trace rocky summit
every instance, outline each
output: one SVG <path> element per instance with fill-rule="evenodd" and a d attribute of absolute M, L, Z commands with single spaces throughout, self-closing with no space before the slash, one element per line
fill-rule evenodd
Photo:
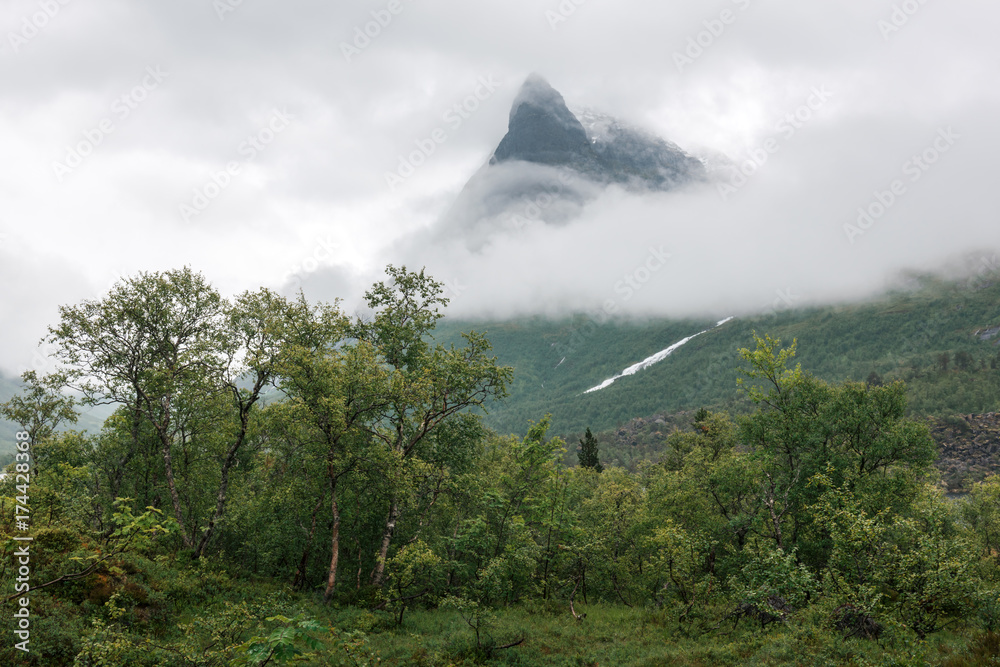
<path fill-rule="evenodd" d="M 587 111 L 578 117 L 571 112 L 560 93 L 538 74 L 532 74 L 525 81 L 511 108 L 507 133 L 499 144 L 490 160 L 490 165 L 517 160 L 546 165 L 568 167 L 597 181 L 629 184 L 665 190 L 705 176 L 704 166 L 700 160 L 687 154 L 677 146 L 651 134 L 627 126 L 613 117 Z"/>
<path fill-rule="evenodd" d="M 545 164 L 570 166 L 586 172 L 597 166 L 598 158 L 584 127 L 568 108 L 562 96 L 541 77 L 533 73 L 524 83 L 511 108 L 507 133 L 501 141 L 490 160 L 491 165 L 501 162 L 516 160 Z"/>
<path fill-rule="evenodd" d="M 512 105 L 507 131 L 486 163 L 469 181 L 442 222 L 440 232 L 451 238 L 461 237 L 470 248 L 482 247 L 496 233 L 536 223 L 565 224 L 579 215 L 583 206 L 609 185 L 617 185 L 634 192 L 668 191 L 686 184 L 708 180 L 704 163 L 672 143 L 645 131 L 632 127 L 613 117 L 591 111 L 572 113 L 561 94 L 539 75 L 533 74 L 526 79 Z"/>

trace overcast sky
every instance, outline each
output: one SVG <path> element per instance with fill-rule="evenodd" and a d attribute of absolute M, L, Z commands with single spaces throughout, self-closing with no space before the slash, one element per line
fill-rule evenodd
<path fill-rule="evenodd" d="M 869 295 L 904 270 L 989 264 L 1000 244 L 995 161 L 1000 151 L 1000 45 L 995 38 L 1000 6 L 986 1 L 848 0 L 831 4 L 786 0 L 648 1 L 567 0 L 322 2 L 318 0 L 5 0 L 0 6 L 0 278 L 0 368 L 9 373 L 37 363 L 35 344 L 57 317 L 57 306 L 100 296 L 120 275 L 192 265 L 227 294 L 264 285 L 287 290 L 302 284 L 314 298 L 356 297 L 388 261 L 424 265 L 449 284 L 454 313 L 467 316 L 581 310 L 596 312 L 723 315 Z M 544 75 L 574 109 L 595 108 L 657 133 L 696 155 L 724 155 L 751 174 L 744 183 L 643 197 L 611 189 L 566 227 L 529 226 L 498 238 L 476 254 L 446 242 L 430 247 L 419 242 L 504 135 L 511 103 L 526 75 Z M 400 160 L 433 144 L 433 151 L 399 182 Z M 858 226 L 859 207 L 881 214 Z"/>

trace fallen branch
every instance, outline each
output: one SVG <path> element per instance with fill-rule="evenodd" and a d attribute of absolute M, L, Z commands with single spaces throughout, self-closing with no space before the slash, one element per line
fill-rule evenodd
<path fill-rule="evenodd" d="M 526 636 L 522 636 L 520 639 L 515 642 L 510 643 L 505 645 L 491 648 L 491 651 L 503 650 L 515 647 L 520 645 L 526 640 Z"/>

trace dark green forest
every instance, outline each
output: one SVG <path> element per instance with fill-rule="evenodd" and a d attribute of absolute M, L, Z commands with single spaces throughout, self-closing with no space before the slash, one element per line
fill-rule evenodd
<path fill-rule="evenodd" d="M 366 294 L 367 314 L 349 317 L 337 304 L 315 304 L 262 289 L 226 299 L 200 274 L 187 269 L 124 278 L 103 298 L 63 307 L 47 338 L 60 365 L 52 375 L 24 374 L 20 392 L 0 405 L 0 415 L 18 425 L 15 455 L 0 486 L 4 628 L 0 662 L 13 665 L 703 665 L 992 665 L 1000 655 L 1000 479 L 988 476 L 958 500 L 941 491 L 936 446 L 922 415 L 995 410 L 998 393 L 994 341 L 972 333 L 994 324 L 1000 286 L 930 283 L 880 303 L 737 320 L 692 341 L 690 349 L 603 391 L 580 398 L 579 393 L 653 352 L 706 327 L 704 322 L 675 322 L 647 330 L 608 322 L 579 335 L 543 320 L 477 330 L 441 319 L 448 301 L 432 276 L 392 266 Z M 690 419 L 672 420 L 661 449 L 626 467 L 608 461 L 600 433 L 632 417 L 690 409 Z M 92 404 L 115 409 L 97 432 L 75 430 L 77 414 Z M 571 373 L 562 385 L 551 373 Z"/>

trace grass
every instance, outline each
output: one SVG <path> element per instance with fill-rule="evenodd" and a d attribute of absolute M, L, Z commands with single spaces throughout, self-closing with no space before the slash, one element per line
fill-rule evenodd
<path fill-rule="evenodd" d="M 520 646 L 494 652 L 491 658 L 476 654 L 474 634 L 454 610 L 415 610 L 407 614 L 401 627 L 380 623 L 375 615 L 350 609 L 334 610 L 328 620 L 342 626 L 357 623 L 367 627 L 369 646 L 381 656 L 383 665 L 416 665 L 437 666 L 481 664 L 535 666 L 631 666 L 676 665 L 680 666 L 807 665 L 949 665 L 1000 664 L 998 636 L 973 632 L 968 635 L 941 633 L 922 643 L 904 631 L 890 631 L 882 641 L 846 640 L 825 628 L 818 612 L 802 612 L 780 627 L 763 631 L 745 624 L 727 635 L 731 626 L 687 638 L 678 632 L 677 624 L 661 611 L 603 604 L 579 605 L 588 615 L 581 623 L 574 620 L 565 605 L 542 605 L 531 603 L 499 611 L 490 630 L 497 645 L 525 638 Z M 702 630 L 716 626 L 708 622 Z"/>
<path fill-rule="evenodd" d="M 355 660 L 354 655 L 338 652 L 333 657 L 347 662 L 307 661 L 301 664 L 387 665 L 440 667 L 469 665 L 570 666 L 641 666 L 676 665 L 684 667 L 763 665 L 886 665 L 938 665 L 954 667 L 1000 663 L 1000 635 L 981 631 L 971 625 L 953 632 L 940 632 L 921 643 L 912 633 L 884 618 L 887 628 L 880 641 L 841 638 L 830 626 L 831 606 L 822 600 L 765 630 L 745 621 L 734 630 L 730 622 L 719 622 L 730 610 L 725 602 L 709 608 L 689 626 L 681 628 L 674 614 L 657 609 L 577 601 L 576 612 L 586 614 L 584 621 L 573 620 L 566 602 L 529 602 L 495 610 L 481 632 L 480 651 L 473 632 L 458 611 L 452 608 L 416 608 L 407 610 L 401 626 L 396 625 L 391 614 L 353 605 L 324 605 L 318 593 L 296 593 L 274 582 L 237 580 L 203 569 L 175 572 L 169 583 L 160 578 L 170 574 L 169 563 L 147 563 L 150 588 L 161 593 L 156 604 L 170 606 L 171 619 L 142 620 L 134 612 L 126 626 L 135 657 L 143 655 L 143 644 L 151 638 L 155 645 L 183 646 L 185 630 L 178 625 L 203 620 L 209 625 L 195 624 L 202 636 L 193 641 L 198 650 L 218 643 L 204 632 L 215 632 L 226 623 L 220 616 L 228 604 L 243 604 L 260 619 L 278 613 L 291 617 L 301 614 L 341 633 L 364 632 L 364 650 L 380 657 L 378 664 Z M 68 634 L 40 624 L 38 639 L 46 639 L 46 654 L 55 651 L 60 641 L 66 642 L 62 661 L 44 661 L 32 664 L 62 664 L 79 650 L 82 636 L 92 631 L 90 620 L 78 617 L 67 609 L 56 615 L 69 622 Z M 272 632 L 275 623 L 262 623 L 259 628 L 250 627 L 234 643 L 245 641 L 250 635 Z M 492 651 L 488 648 L 522 641 L 512 648 Z M 51 599 L 44 616 L 57 612 Z M 103 616 L 97 607 L 89 615 Z M 330 638 L 324 630 L 314 634 Z"/>

